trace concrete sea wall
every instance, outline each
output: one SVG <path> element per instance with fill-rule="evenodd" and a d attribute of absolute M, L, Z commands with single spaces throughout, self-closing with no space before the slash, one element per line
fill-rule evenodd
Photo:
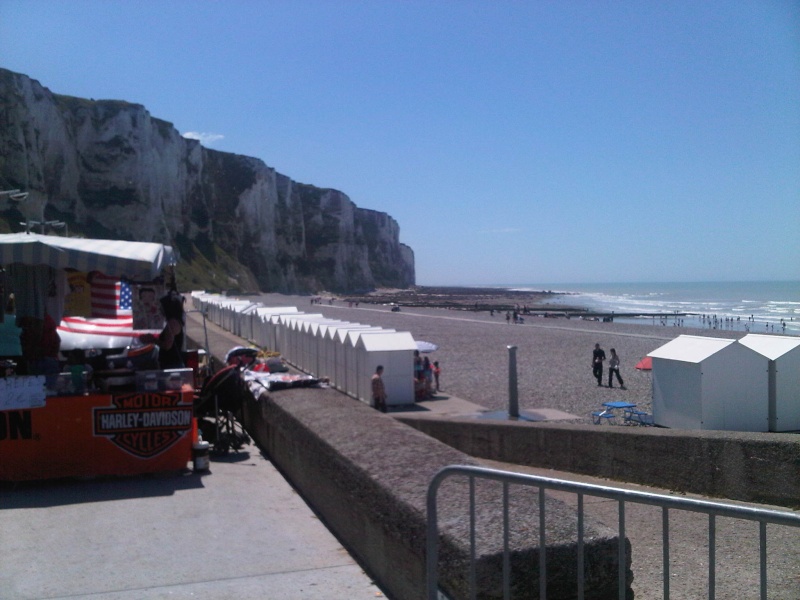
<path fill-rule="evenodd" d="M 331 389 L 299 389 L 267 394 L 245 402 L 242 419 L 247 430 L 332 530 L 394 599 L 417 599 L 425 597 L 426 492 L 431 479 L 442 466 L 477 463 L 469 456 Z M 454 599 L 468 598 L 469 516 L 468 481 L 447 480 L 439 491 L 440 586 Z M 538 598 L 538 542 L 538 507 L 535 490 L 513 489 L 510 500 L 512 593 L 514 598 Z M 476 482 L 476 519 L 479 529 L 476 546 L 478 598 L 502 597 L 502 522 L 500 484 Z M 577 568 L 575 513 L 560 502 L 547 498 L 547 530 L 548 598 L 574 598 Z M 585 523 L 586 578 L 587 598 L 617 597 L 617 533 L 587 516 Z M 627 541 L 627 589 L 632 581 L 630 545 Z"/>
<path fill-rule="evenodd" d="M 566 471 L 718 498 L 799 508 L 800 501 L 800 435 L 790 434 L 687 430 L 634 427 L 616 427 L 545 422 L 495 421 L 484 419 L 420 417 L 410 414 L 397 417 L 401 421 L 471 456 L 510 463 Z"/>

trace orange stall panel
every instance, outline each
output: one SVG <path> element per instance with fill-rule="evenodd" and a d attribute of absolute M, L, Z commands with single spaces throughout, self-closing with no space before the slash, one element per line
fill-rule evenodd
<path fill-rule="evenodd" d="M 183 469 L 191 459 L 192 443 L 193 391 L 171 392 L 131 392 L 80 396 L 48 397 L 43 407 L 0 411 L 0 480 L 15 481 L 101 475 L 127 475 Z"/>

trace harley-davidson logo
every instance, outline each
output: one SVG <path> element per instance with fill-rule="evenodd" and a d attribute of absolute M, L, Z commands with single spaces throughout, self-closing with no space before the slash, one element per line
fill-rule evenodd
<path fill-rule="evenodd" d="M 100 407 L 94 409 L 93 422 L 94 436 L 108 436 L 111 441 L 124 450 L 140 458 L 151 458 L 165 451 L 181 438 L 191 428 L 192 414 L 192 406 L 181 403 L 180 395 L 161 394 L 152 392 L 137 392 L 112 397 L 112 406 L 106 408 Z"/>

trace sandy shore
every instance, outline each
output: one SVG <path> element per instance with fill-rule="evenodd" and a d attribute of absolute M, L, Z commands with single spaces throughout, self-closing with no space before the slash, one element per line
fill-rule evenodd
<path fill-rule="evenodd" d="M 393 312 L 385 305 L 359 303 L 358 307 L 340 299 L 329 305 L 326 296 L 320 304 L 311 304 L 309 297 L 270 294 L 260 297 L 261 301 L 269 305 L 295 306 L 303 312 L 321 313 L 329 317 L 411 332 L 415 339 L 436 343 L 440 348 L 429 356 L 440 363 L 442 390 L 493 410 L 504 410 L 508 404 L 509 345 L 517 346 L 518 389 L 520 408 L 554 408 L 571 414 L 589 423 L 591 412 L 599 409 L 603 401 L 622 400 L 637 404 L 641 409 L 651 412 L 651 372 L 635 370 L 636 363 L 650 352 L 681 334 L 710 335 L 732 339 L 745 334 L 741 333 L 658 326 L 598 322 L 579 319 L 530 317 L 521 325 L 508 324 L 503 313 L 490 316 L 489 312 L 425 307 L 403 307 L 400 312 Z M 598 342 L 609 357 L 610 348 L 615 348 L 621 359 L 621 373 L 626 389 L 620 389 L 615 380 L 613 389 L 609 389 L 606 368 L 602 387 L 598 386 L 591 369 L 592 350 Z"/>

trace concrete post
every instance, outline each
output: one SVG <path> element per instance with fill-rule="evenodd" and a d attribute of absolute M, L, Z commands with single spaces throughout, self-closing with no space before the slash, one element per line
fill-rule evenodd
<path fill-rule="evenodd" d="M 519 418 L 518 393 L 516 355 L 517 346 L 507 346 L 509 353 L 509 417 Z"/>

